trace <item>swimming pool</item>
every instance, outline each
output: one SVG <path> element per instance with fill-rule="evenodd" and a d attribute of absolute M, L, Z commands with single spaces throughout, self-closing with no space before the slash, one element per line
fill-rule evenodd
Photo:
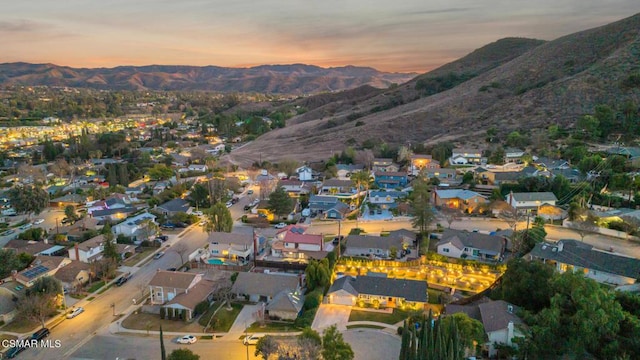
<path fill-rule="evenodd" d="M 207 261 L 207 263 L 214 265 L 229 265 L 229 264 L 225 262 L 221 259 L 217 258 L 209 258 Z"/>

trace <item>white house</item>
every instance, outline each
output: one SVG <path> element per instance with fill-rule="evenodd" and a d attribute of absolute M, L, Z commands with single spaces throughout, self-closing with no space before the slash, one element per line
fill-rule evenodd
<path fill-rule="evenodd" d="M 209 248 L 210 256 L 215 257 L 222 257 L 243 263 L 248 261 L 253 257 L 254 249 L 254 237 L 252 234 L 236 233 L 214 232 L 209 235 Z"/>
<path fill-rule="evenodd" d="M 516 193 L 510 192 L 506 197 L 506 202 L 513 208 L 519 211 L 521 210 L 525 211 L 536 210 L 544 204 L 553 205 L 555 206 L 558 199 L 556 197 L 552 192 L 538 192 L 520 193 Z"/>
<path fill-rule="evenodd" d="M 498 236 L 482 234 L 477 232 L 471 232 L 448 229 L 443 234 L 442 239 L 436 244 L 438 254 L 450 257 L 456 258 L 480 260 L 499 261 L 503 256 L 506 246 L 506 240 Z"/>
<path fill-rule="evenodd" d="M 170 301 L 175 297 L 183 293 L 187 292 L 202 280 L 203 274 L 190 273 L 170 271 L 158 270 L 152 279 L 149 283 L 150 295 L 151 304 L 162 305 Z"/>
<path fill-rule="evenodd" d="M 102 259 L 102 254 L 104 250 L 104 241 L 105 243 L 104 235 L 99 235 L 81 243 L 76 243 L 74 247 L 68 249 L 68 255 L 71 260 L 77 260 L 86 263 L 90 263 Z M 115 237 L 111 242 L 116 243 Z"/>
<path fill-rule="evenodd" d="M 511 163 L 520 163 L 525 153 L 523 150 L 515 148 L 507 148 L 506 150 L 505 148 L 505 153 L 504 160 L 506 164 Z"/>
<path fill-rule="evenodd" d="M 121 234 L 125 236 L 135 236 L 139 232 L 145 227 L 144 222 L 148 219 L 155 222 L 156 216 L 152 214 L 146 212 L 127 219 L 122 222 L 112 227 L 113 232 L 117 235 Z"/>
<path fill-rule="evenodd" d="M 206 164 L 192 164 L 187 167 L 188 171 L 201 172 L 207 172 L 208 170 L 208 168 Z"/>
<path fill-rule="evenodd" d="M 302 259 L 308 258 L 309 252 L 316 252 L 323 251 L 323 239 L 321 235 L 304 234 L 305 230 L 303 227 L 293 226 L 288 226 L 277 234 L 271 246 L 272 252 L 272 256 L 279 257 Z"/>
<path fill-rule="evenodd" d="M 313 180 L 313 172 L 311 168 L 305 165 L 296 169 L 296 173 L 299 180 L 304 181 L 309 181 Z"/>
<path fill-rule="evenodd" d="M 482 158 L 482 150 L 474 149 L 466 149 L 458 148 L 452 150 L 452 154 L 449 159 L 449 163 L 453 165 L 481 164 L 487 161 Z"/>

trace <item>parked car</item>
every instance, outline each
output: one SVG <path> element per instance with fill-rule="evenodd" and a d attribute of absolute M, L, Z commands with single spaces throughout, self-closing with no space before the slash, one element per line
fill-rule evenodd
<path fill-rule="evenodd" d="M 158 259 L 162 257 L 162 255 L 163 257 L 165 253 L 161 251 L 161 252 L 156 253 L 153 257 L 153 259 Z"/>
<path fill-rule="evenodd" d="M 116 285 L 118 286 L 121 286 L 128 281 L 129 277 L 130 276 L 126 274 L 122 276 L 116 281 Z"/>
<path fill-rule="evenodd" d="M 78 307 L 76 308 L 68 314 L 66 315 L 67 319 L 70 319 L 74 318 L 80 314 L 84 312 L 84 311 L 83 307 Z"/>
<path fill-rule="evenodd" d="M 198 216 L 203 216 L 203 212 L 201 211 L 195 211 L 191 214 Z"/>
<path fill-rule="evenodd" d="M 258 340 L 264 336 L 265 335 L 261 335 L 251 334 L 253 335 L 249 335 L 243 338 L 243 344 L 246 345 L 253 345 L 257 344 Z"/>
<path fill-rule="evenodd" d="M 8 230 L 0 234 L 0 236 L 6 236 L 11 235 L 15 233 L 15 230 L 11 229 L 9 230 Z"/>
<path fill-rule="evenodd" d="M 30 229 L 33 225 L 30 223 L 26 223 L 28 224 L 25 224 L 19 227 L 20 230 L 25 230 Z"/>
<path fill-rule="evenodd" d="M 47 328 L 43 328 L 39 330 L 32 334 L 31 339 L 38 340 L 40 340 L 46 337 L 50 334 L 50 330 Z"/>
<path fill-rule="evenodd" d="M 341 236 L 337 236 L 333 239 L 332 244 L 334 245 L 338 245 L 340 241 L 341 241 L 345 238 L 344 237 L 343 235 L 339 235 Z"/>
<path fill-rule="evenodd" d="M 252 206 L 250 205 L 246 205 L 245 204 L 244 209 L 245 212 L 251 210 Z"/>
<path fill-rule="evenodd" d="M 176 228 L 184 228 L 188 227 L 188 224 L 183 222 L 176 222 L 175 225 Z"/>
<path fill-rule="evenodd" d="M 254 194 L 254 192 L 251 188 L 250 190 L 248 190 L 247 194 L 250 195 Z"/>
<path fill-rule="evenodd" d="M 178 270 L 174 267 L 170 267 L 172 268 L 168 268 L 167 271 L 176 271 Z"/>
<path fill-rule="evenodd" d="M 198 338 L 192 335 L 186 335 L 179 338 L 178 338 L 177 342 L 181 344 L 192 344 L 196 342 Z"/>
<path fill-rule="evenodd" d="M 177 226 L 175 224 L 171 223 L 165 223 L 161 225 L 161 228 L 166 229 L 173 229 Z"/>
<path fill-rule="evenodd" d="M 279 223 L 275 225 L 274 224 L 274 228 L 279 229 L 281 229 L 287 226 L 287 224 L 283 222 Z"/>
<path fill-rule="evenodd" d="M 15 358 L 18 354 L 26 349 L 25 347 L 17 346 L 10 348 L 6 353 L 7 358 L 10 359 Z"/>
<path fill-rule="evenodd" d="M 234 204 L 230 201 L 229 200 L 226 204 L 227 209 L 228 208 L 232 206 Z"/>
<path fill-rule="evenodd" d="M 61 223 L 64 224 L 69 224 L 73 223 L 73 220 L 66 217 L 62 219 Z"/>
<path fill-rule="evenodd" d="M 234 196 L 231 200 L 231 203 L 234 204 L 238 202 L 239 200 L 239 198 L 235 197 Z"/>
<path fill-rule="evenodd" d="M 38 225 L 43 223 L 46 220 L 39 218 L 41 219 L 35 219 L 33 222 L 34 225 Z"/>
<path fill-rule="evenodd" d="M 161 235 L 156 238 L 163 242 L 168 240 L 168 236 L 166 235 Z"/>

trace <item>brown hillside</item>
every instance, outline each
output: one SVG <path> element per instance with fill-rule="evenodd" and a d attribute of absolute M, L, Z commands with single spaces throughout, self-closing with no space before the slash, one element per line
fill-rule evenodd
<path fill-rule="evenodd" d="M 413 81 L 353 105 L 348 109 L 339 109 L 329 117 L 318 117 L 264 135 L 252 143 L 233 153 L 239 160 L 249 158 L 257 153 L 262 154 L 262 159 L 273 161 L 289 157 L 310 160 L 326 159 L 331 153 L 342 149 L 347 145 L 357 145 L 368 139 L 397 144 L 409 142 L 435 142 L 447 139 L 482 139 L 485 130 L 492 125 L 505 132 L 517 129 L 542 128 L 554 123 L 572 127 L 578 117 L 593 110 L 595 105 L 603 103 L 617 104 L 627 99 L 640 100 L 640 89 L 626 89 L 620 84 L 633 71 L 640 69 L 640 14 L 602 27 L 573 34 L 537 46 L 497 67 L 475 66 L 471 64 L 466 67 L 488 70 L 446 91 L 409 101 L 404 96 L 410 94 Z M 404 104 L 374 112 L 373 104 L 383 104 L 401 96 Z"/>

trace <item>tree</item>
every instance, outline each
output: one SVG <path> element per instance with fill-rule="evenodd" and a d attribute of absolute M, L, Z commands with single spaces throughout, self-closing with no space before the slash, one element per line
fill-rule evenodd
<path fill-rule="evenodd" d="M 434 219 L 434 214 L 431 207 L 429 186 L 422 174 L 413 181 L 413 190 L 410 197 L 410 203 L 412 212 L 414 217 L 412 221 L 412 225 L 418 228 L 422 234 L 426 234 L 428 227 Z"/>
<path fill-rule="evenodd" d="M 77 217 L 76 210 L 74 205 L 66 205 L 64 209 L 64 213 L 67 218 L 73 221 L 75 221 Z"/>
<path fill-rule="evenodd" d="M 205 226 L 205 230 L 207 233 L 218 232 L 231 232 L 233 225 L 233 220 L 230 212 L 228 208 L 222 202 L 217 202 L 213 207 L 206 211 L 205 214 L 207 218 L 207 222 Z"/>
<path fill-rule="evenodd" d="M 200 356 L 192 352 L 191 350 L 183 348 L 179 348 L 181 349 L 176 349 L 172 351 L 169 355 L 167 359 L 170 360 L 199 360 Z"/>
<path fill-rule="evenodd" d="M 225 281 L 220 281 L 216 286 L 214 290 L 214 299 L 218 301 L 222 301 L 226 306 L 227 311 L 232 309 L 231 302 L 233 298 L 232 287 L 231 282 Z"/>
<path fill-rule="evenodd" d="M 491 154 L 488 159 L 489 164 L 499 165 L 503 165 L 504 164 L 505 152 L 504 148 L 500 146 L 498 146 Z"/>
<path fill-rule="evenodd" d="M 444 207 L 441 211 L 449 228 L 451 228 L 451 226 L 455 221 L 459 221 L 461 218 L 462 214 L 459 209 Z"/>
<path fill-rule="evenodd" d="M 329 267 L 329 262 L 326 258 L 319 261 L 311 259 L 308 264 L 307 268 L 305 270 L 307 288 L 310 292 L 317 288 L 323 288 L 329 285 L 331 278 Z"/>
<path fill-rule="evenodd" d="M 22 261 L 27 259 L 22 259 L 18 256 L 14 250 L 10 249 L 0 249 L 0 278 L 4 279 L 5 278 L 11 275 L 13 270 L 19 271 L 23 269 L 31 263 Z"/>
<path fill-rule="evenodd" d="M 516 231 L 518 222 L 522 221 L 524 215 L 518 212 L 518 210 L 510 206 L 503 208 L 498 214 L 498 216 L 501 220 L 505 221 L 514 232 Z"/>
<path fill-rule="evenodd" d="M 444 316 L 434 320 L 431 311 L 428 316 L 416 321 L 405 320 L 402 335 L 401 347 L 399 360 L 405 360 L 430 359 L 439 360 L 460 359 L 464 358 L 465 343 L 461 338 L 460 332 L 457 327 L 456 321 L 446 320 Z"/>
<path fill-rule="evenodd" d="M 521 258 L 513 258 L 507 264 L 507 269 L 502 278 L 502 282 L 492 295 L 511 303 L 519 305 L 525 309 L 535 313 L 548 306 L 552 295 L 553 295 L 550 282 L 554 274 L 554 268 L 546 264 L 535 261 L 527 261 Z"/>
<path fill-rule="evenodd" d="M 262 356 L 263 360 L 268 360 L 270 356 L 277 353 L 279 348 L 278 342 L 271 336 L 267 335 L 259 339 L 257 343 L 256 342 L 255 356 Z"/>
<path fill-rule="evenodd" d="M 103 244 L 103 257 L 107 259 L 111 259 L 113 261 L 117 263 L 121 258 L 117 251 L 117 248 L 113 233 L 109 231 L 103 234 L 104 239 Z"/>
<path fill-rule="evenodd" d="M 455 313 L 455 314 L 444 317 L 443 322 L 453 321 L 459 332 L 461 342 L 468 348 L 472 349 L 476 346 L 484 344 L 486 337 L 484 328 L 481 322 L 470 317 L 464 313 Z"/>
<path fill-rule="evenodd" d="M 269 202 L 269 209 L 273 211 L 277 215 L 281 217 L 290 213 L 293 207 L 293 202 L 291 198 L 288 194 L 283 187 L 279 187 L 270 194 L 268 202 Z"/>
<path fill-rule="evenodd" d="M 599 131 L 600 124 L 599 120 L 595 117 L 591 115 L 585 115 L 579 119 L 576 124 L 576 130 L 577 132 L 576 137 L 580 139 L 589 140 L 595 139 L 600 137 L 600 129 Z"/>
<path fill-rule="evenodd" d="M 209 190 L 203 185 L 198 183 L 194 185 L 189 196 L 190 199 L 193 205 L 201 209 L 210 207 L 209 196 Z"/>
<path fill-rule="evenodd" d="M 587 215 L 586 217 L 577 219 L 570 222 L 569 228 L 578 233 L 581 238 L 581 241 L 584 241 L 584 237 L 590 233 L 595 232 L 599 227 L 595 224 L 595 220 L 593 216 Z"/>
<path fill-rule="evenodd" d="M 297 343 L 299 350 L 301 360 L 314 360 L 319 359 L 322 345 L 322 338 L 320 334 L 316 331 L 306 326 L 302 331 L 302 332 L 297 338 Z"/>
<path fill-rule="evenodd" d="M 143 241 L 147 240 L 147 241 L 152 237 L 157 235 L 160 231 L 158 224 L 157 224 L 151 219 L 145 219 L 141 222 L 140 226 L 139 231 L 141 235 L 141 239 L 138 239 Z"/>
<path fill-rule="evenodd" d="M 148 174 L 151 179 L 154 180 L 165 180 L 171 178 L 173 175 L 173 170 L 163 164 L 157 164 L 148 170 Z"/>
<path fill-rule="evenodd" d="M 323 331 L 322 340 L 322 349 L 321 353 L 324 360 L 352 360 L 354 357 L 354 353 L 349 344 L 345 342 L 342 334 L 337 329 L 336 325 L 332 325 Z"/>
<path fill-rule="evenodd" d="M 172 247 L 172 250 L 177 253 L 180 257 L 181 261 L 180 264 L 182 265 L 185 263 L 184 258 L 184 254 L 185 256 L 188 250 L 186 244 L 182 243 L 178 243 Z"/>
<path fill-rule="evenodd" d="M 45 190 L 37 186 L 25 185 L 27 186 L 19 186 L 11 188 L 8 192 L 8 198 L 17 213 L 25 213 L 31 216 L 31 214 L 38 214 L 44 210 L 49 204 L 49 195 Z"/>
<path fill-rule="evenodd" d="M 39 322 L 44 329 L 45 325 L 45 321 L 55 312 L 55 294 L 44 293 L 36 293 L 24 297 L 18 302 L 17 307 L 18 315 L 29 321 Z"/>
<path fill-rule="evenodd" d="M 31 288 L 28 288 L 27 295 L 30 296 L 38 294 L 42 294 L 57 295 L 62 292 L 62 285 L 60 281 L 53 277 L 49 276 L 44 276 L 36 280 Z"/>
<path fill-rule="evenodd" d="M 362 190 L 366 191 L 369 189 L 370 179 L 370 174 L 366 171 L 359 171 L 351 174 L 351 180 L 356 189 L 359 195 Z M 359 208 L 361 198 L 358 194 L 357 201 L 357 205 Z"/>

